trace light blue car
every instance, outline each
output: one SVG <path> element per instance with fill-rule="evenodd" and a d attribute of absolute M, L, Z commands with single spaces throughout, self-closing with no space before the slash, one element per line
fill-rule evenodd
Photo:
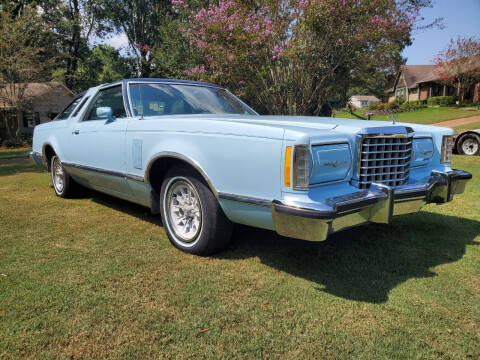
<path fill-rule="evenodd" d="M 80 185 L 149 207 L 154 214 L 160 213 L 167 235 L 174 246 L 186 252 L 201 255 L 211 254 L 224 248 L 230 240 L 233 222 L 273 230 L 284 236 L 315 241 L 325 240 L 330 233 L 366 223 L 390 223 L 393 216 L 417 212 L 427 203 L 444 203 L 463 192 L 471 173 L 450 169 L 453 130 L 429 126 L 343 119 L 293 116 L 261 116 L 225 89 L 215 85 L 188 81 L 152 79 L 131 79 L 95 87 L 78 96 L 54 121 L 37 126 L 34 132 L 32 158 L 37 164 L 46 166 L 51 173 L 55 193 L 61 197 L 68 197 Z"/>

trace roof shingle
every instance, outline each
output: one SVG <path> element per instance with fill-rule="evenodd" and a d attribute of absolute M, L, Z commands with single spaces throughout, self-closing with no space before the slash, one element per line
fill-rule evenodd
<path fill-rule="evenodd" d="M 421 83 L 438 80 L 439 77 L 435 70 L 437 65 L 402 65 L 400 68 L 400 72 L 403 73 L 408 88 L 413 88 L 417 87 L 419 83 Z"/>

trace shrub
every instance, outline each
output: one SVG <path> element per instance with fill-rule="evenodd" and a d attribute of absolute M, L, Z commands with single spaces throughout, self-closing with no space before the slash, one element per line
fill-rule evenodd
<path fill-rule="evenodd" d="M 12 148 L 17 146 L 16 142 L 11 140 L 7 140 L 9 139 L 2 141 L 2 146 L 6 148 Z"/>
<path fill-rule="evenodd" d="M 387 104 L 382 103 L 380 102 L 381 103 L 372 104 L 375 105 L 375 108 L 373 109 L 378 110 L 384 110 L 384 109 Z"/>
<path fill-rule="evenodd" d="M 32 146 L 33 136 L 34 135 L 28 134 L 23 134 L 21 138 L 21 144 L 24 146 Z"/>
<path fill-rule="evenodd" d="M 428 105 L 434 106 L 432 105 L 445 106 L 449 106 L 454 105 L 457 99 L 455 96 L 435 96 L 437 97 L 432 97 L 427 100 Z"/>
<path fill-rule="evenodd" d="M 411 100 L 413 101 L 409 101 L 408 104 L 410 104 L 412 106 L 425 105 L 427 101 L 428 100 Z"/>
<path fill-rule="evenodd" d="M 385 105 L 385 110 L 394 110 L 399 108 L 400 106 L 399 102 L 395 101 L 393 102 L 391 102 Z"/>
<path fill-rule="evenodd" d="M 411 110 L 416 109 L 414 110 L 425 108 L 427 107 L 424 100 L 416 100 L 412 101 L 406 102 L 399 106 L 400 109 L 403 110 Z"/>

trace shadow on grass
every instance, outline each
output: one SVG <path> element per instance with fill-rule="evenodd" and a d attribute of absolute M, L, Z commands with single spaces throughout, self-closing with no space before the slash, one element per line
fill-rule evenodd
<path fill-rule="evenodd" d="M 124 200 L 117 198 L 111 196 L 100 192 L 82 187 L 78 192 L 78 194 L 74 197 L 79 198 L 89 198 L 94 202 L 101 205 L 106 206 L 138 218 L 144 221 L 163 227 L 162 221 L 160 215 L 155 215 L 151 214 L 150 209 L 146 207 Z"/>
<path fill-rule="evenodd" d="M 413 278 L 433 277 L 437 275 L 430 269 L 435 266 L 460 260 L 465 253 L 467 245 L 478 244 L 473 241 L 480 232 L 480 222 L 452 216 L 448 216 L 425 212 L 421 212 L 415 215 L 409 215 L 395 219 L 391 225 L 383 225 L 373 224 L 348 230 L 331 235 L 326 242 L 315 243 L 281 237 L 271 232 L 244 227 L 240 227 L 235 233 L 231 250 L 218 256 L 227 259 L 240 259 L 252 257 L 260 257 L 262 263 L 279 270 L 300 277 L 318 284 L 317 290 L 347 299 L 373 303 L 381 303 L 387 301 L 389 292 L 399 284 Z"/>
<path fill-rule="evenodd" d="M 389 292 L 398 285 L 412 278 L 421 278 L 437 276 L 430 268 L 460 260 L 465 253 L 467 245 L 479 245 L 473 241 L 480 232 L 480 222 L 459 217 L 442 215 L 428 212 L 421 212 L 414 215 L 408 215 L 396 218 L 391 225 L 383 225 L 373 224 L 352 229 L 331 235 L 327 241 L 317 243 L 282 237 L 273 232 L 244 226 L 236 226 L 230 248 L 216 256 L 217 258 L 235 260 L 259 257 L 263 264 L 276 269 L 313 282 L 318 290 L 346 299 L 374 303 L 381 303 L 387 301 Z M 160 215 L 150 215 L 149 209 L 93 191 L 86 190 L 86 195 L 98 203 L 129 214 L 145 221 L 162 226 Z"/>
<path fill-rule="evenodd" d="M 23 162 L 19 163 L 19 162 L 3 164 L 0 164 L 0 176 L 5 176 L 28 172 L 29 173 L 37 173 L 44 172 L 35 165 L 31 163 L 29 161 L 27 162 Z"/>

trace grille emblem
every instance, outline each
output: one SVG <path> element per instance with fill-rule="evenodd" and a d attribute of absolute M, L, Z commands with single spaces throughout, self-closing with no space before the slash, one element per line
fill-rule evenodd
<path fill-rule="evenodd" d="M 335 161 L 331 162 L 326 162 L 322 164 L 325 166 L 333 166 L 335 168 L 341 165 L 346 165 L 347 162 L 345 161 Z"/>

